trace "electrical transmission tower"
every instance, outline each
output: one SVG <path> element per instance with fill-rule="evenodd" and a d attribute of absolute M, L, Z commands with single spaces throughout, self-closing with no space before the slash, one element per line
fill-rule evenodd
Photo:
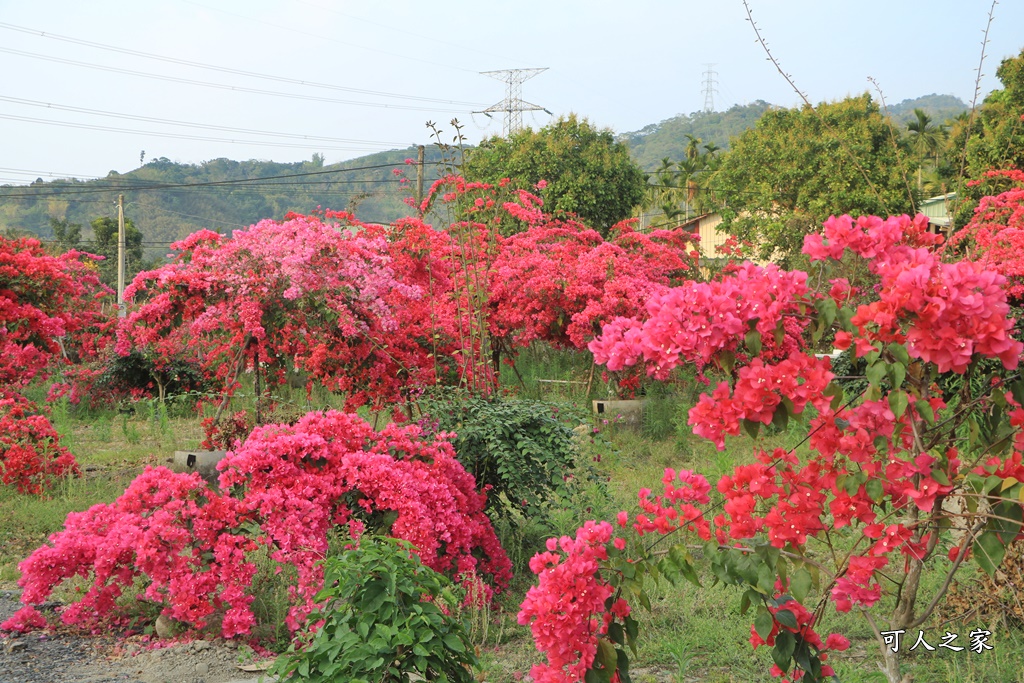
<path fill-rule="evenodd" d="M 703 87 L 704 101 L 704 112 L 709 113 L 714 111 L 714 94 L 717 93 L 717 82 L 716 78 L 717 74 L 713 69 L 714 64 L 704 64 L 707 69 L 704 73 Z"/>
<path fill-rule="evenodd" d="M 522 83 L 527 80 L 547 70 L 547 68 L 534 68 L 532 69 L 512 69 L 481 72 L 482 75 L 486 75 L 506 83 L 506 94 L 505 99 L 478 113 L 482 113 L 489 116 L 493 113 L 504 113 L 503 136 L 508 137 L 522 128 L 522 111 L 544 111 L 552 116 L 550 111 L 540 106 L 522 100 Z"/>

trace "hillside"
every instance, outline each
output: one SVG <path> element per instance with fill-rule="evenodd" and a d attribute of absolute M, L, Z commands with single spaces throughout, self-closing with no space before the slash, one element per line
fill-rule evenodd
<path fill-rule="evenodd" d="M 180 164 L 161 157 L 125 174 L 112 172 L 100 180 L 38 180 L 28 186 L 0 186 L 0 231 L 7 234 L 32 233 L 48 239 L 53 236 L 51 218 L 81 225 L 84 240 L 92 238 L 90 222 L 100 216 L 116 217 L 117 194 L 125 194 L 125 213 L 142 232 L 147 245 L 158 252 L 166 244 L 205 227 L 220 232 L 246 227 L 264 218 L 280 218 L 290 211 L 309 212 L 319 207 L 353 211 L 366 222 L 386 222 L 408 214 L 409 208 L 402 200 L 414 191 L 416 167 L 403 164 L 405 159 L 416 156 L 416 148 L 374 154 L 326 167 L 316 154 L 311 161 L 294 163 L 216 159 L 199 164 Z M 427 148 L 425 173 L 428 183 L 435 177 L 439 154 L 434 148 Z M 410 182 L 402 183 L 393 170 L 400 169 Z M 281 177 L 300 175 L 298 179 Z"/>
<path fill-rule="evenodd" d="M 684 158 L 689 135 L 700 138 L 703 144 L 711 143 L 724 150 L 728 148 L 731 138 L 754 126 L 762 114 L 773 106 L 769 103 L 759 100 L 751 104 L 735 105 L 725 112 L 695 112 L 688 115 L 682 114 L 655 124 L 651 124 L 637 131 L 620 134 L 619 138 L 630 147 L 633 157 L 644 170 L 650 171 L 659 166 L 663 158 L 674 160 Z"/>
<path fill-rule="evenodd" d="M 895 122 L 899 123 L 901 128 L 905 129 L 906 124 L 915 120 L 914 109 L 921 109 L 930 116 L 934 124 L 945 124 L 960 114 L 969 110 L 969 105 L 955 96 L 932 94 L 912 99 L 907 99 L 888 108 L 889 115 Z"/>
<path fill-rule="evenodd" d="M 116 194 L 125 194 L 126 214 L 143 234 L 149 258 L 166 254 L 166 245 L 204 227 L 222 232 L 245 227 L 264 218 L 281 218 L 289 211 L 308 212 L 318 207 L 351 210 L 366 222 L 389 222 L 410 212 L 403 200 L 414 192 L 415 168 L 404 164 L 405 159 L 417 156 L 415 147 L 373 154 L 326 167 L 318 155 L 303 163 L 279 163 L 270 161 L 215 159 L 199 164 L 181 164 L 159 157 L 126 174 L 110 173 L 105 179 L 37 181 L 28 186 L 0 186 L 0 234 L 35 234 L 43 238 L 52 238 L 51 218 L 81 225 L 84 240 L 92 238 L 90 222 L 100 216 L 116 217 Z M 731 139 L 754 125 L 771 104 L 761 101 L 732 107 L 726 111 L 683 114 L 617 137 L 629 146 L 633 157 L 644 170 L 654 170 L 664 158 L 683 159 L 690 135 L 727 150 Z M 958 97 L 935 94 L 903 101 L 888 108 L 898 128 L 904 130 L 916 107 L 925 110 L 935 122 L 945 122 L 968 108 Z M 434 147 L 426 148 L 426 183 L 437 177 L 440 152 Z M 410 182 L 402 183 L 393 170 L 400 169 Z"/>

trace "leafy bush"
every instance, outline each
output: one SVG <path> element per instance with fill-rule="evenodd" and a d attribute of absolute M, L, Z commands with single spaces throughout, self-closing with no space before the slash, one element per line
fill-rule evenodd
<path fill-rule="evenodd" d="M 566 480 L 577 470 L 578 448 L 572 430 L 561 418 L 571 415 L 573 409 L 557 407 L 544 402 L 518 399 L 486 399 L 451 392 L 430 397 L 421 403 L 425 417 L 430 427 L 441 432 L 455 432 L 458 436 L 452 441 L 458 460 L 475 477 L 478 487 L 489 488 L 488 507 L 493 511 L 501 494 L 514 504 L 521 505 L 527 512 L 537 512 L 552 495 L 565 492 Z M 577 425 L 582 417 L 574 416 Z"/>
<path fill-rule="evenodd" d="M 189 393 L 204 392 L 214 389 L 214 385 L 205 378 L 197 364 L 176 358 L 159 367 L 153 360 L 137 350 L 134 350 L 123 356 L 115 354 L 108 358 L 96 382 L 97 386 L 113 397 L 138 397 L 145 396 L 161 398 Z"/>
<path fill-rule="evenodd" d="M 273 672 L 286 681 L 338 681 L 388 683 L 409 681 L 413 673 L 428 681 L 470 683 L 474 680 L 470 668 L 478 664 L 464 624 L 446 613 L 458 607 L 445 577 L 423 565 L 407 543 L 390 538 L 364 535 L 358 548 L 324 561 L 325 588 L 315 597 L 318 602 L 327 604 L 312 619 L 325 622 L 307 645 L 298 647 L 294 645 L 277 660 Z"/>

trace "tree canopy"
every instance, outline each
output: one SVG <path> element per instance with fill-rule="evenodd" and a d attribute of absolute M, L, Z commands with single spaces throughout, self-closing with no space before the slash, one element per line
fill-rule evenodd
<path fill-rule="evenodd" d="M 645 174 L 630 157 L 627 145 L 616 141 L 611 131 L 597 129 L 586 120 L 571 114 L 538 131 L 527 128 L 512 135 L 507 139 L 495 137 L 485 141 L 467 155 L 462 171 L 467 180 L 495 183 L 507 176 L 515 188 L 532 190 L 541 180 L 547 183 L 539 192 L 545 203 L 545 211 L 577 214 L 582 222 L 606 235 L 612 225 L 630 216 L 633 208 L 644 199 L 647 183 Z"/>
<path fill-rule="evenodd" d="M 894 141 L 893 131 L 868 94 L 836 102 L 819 104 L 817 108 L 779 109 L 767 112 L 753 128 L 736 137 L 711 183 L 719 200 L 723 202 L 724 230 L 758 244 L 761 257 L 784 259 L 799 253 L 805 234 L 816 231 L 829 215 L 856 214 L 892 215 L 912 212 L 911 197 L 905 173 L 911 172 Z"/>
<path fill-rule="evenodd" d="M 1003 176 L 985 177 L 985 173 L 992 169 L 1001 170 L 1024 169 L 1024 49 L 1018 56 L 1004 59 L 996 73 L 1004 87 L 989 94 L 969 127 L 967 120 L 954 129 L 947 153 L 950 157 L 950 169 L 954 179 L 959 175 L 962 161 L 965 162 L 964 180 L 977 180 L 985 178 L 983 183 L 974 185 L 958 183 L 957 187 L 967 201 L 959 202 L 955 212 L 956 225 L 966 224 L 982 196 L 995 194 L 1006 189 L 1009 183 Z"/>

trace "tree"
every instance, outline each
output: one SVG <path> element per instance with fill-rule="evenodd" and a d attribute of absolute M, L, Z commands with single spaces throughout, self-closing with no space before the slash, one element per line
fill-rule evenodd
<path fill-rule="evenodd" d="M 741 134 L 722 158 L 721 167 L 710 183 L 725 205 L 722 210 L 725 231 L 758 244 L 761 257 L 785 261 L 799 253 L 805 235 L 811 233 L 832 214 L 896 214 L 912 212 L 911 197 L 888 123 L 868 94 L 836 102 L 820 104 L 817 108 L 780 109 L 767 112 L 754 127 Z"/>
<path fill-rule="evenodd" d="M 961 164 L 965 165 L 962 180 L 982 179 L 990 169 L 1003 170 L 1024 169 L 1024 74 L 1024 49 L 1018 56 L 1005 59 L 996 72 L 1004 87 L 989 94 L 970 126 L 964 125 L 958 126 L 950 141 L 950 155 L 953 161 L 953 172 L 958 178 L 961 173 Z M 980 198 L 984 196 L 997 194 L 1011 185 L 1005 177 L 996 176 L 987 178 L 980 184 L 959 183 L 957 187 L 958 194 L 962 193 L 965 201 L 959 202 L 955 210 L 955 222 L 957 226 L 965 225 L 971 218 Z"/>
<path fill-rule="evenodd" d="M 468 154 L 462 170 L 467 180 L 494 183 L 507 176 L 515 188 L 532 190 L 541 181 L 546 181 L 546 186 L 538 192 L 544 201 L 546 212 L 572 213 L 606 237 L 611 226 L 630 216 L 633 208 L 644 199 L 646 188 L 646 174 L 631 160 L 627 146 L 615 140 L 611 130 L 598 130 L 585 119 L 580 120 L 572 114 L 538 131 L 527 129 L 515 133 L 508 139 L 495 137 L 483 142 Z"/>
<path fill-rule="evenodd" d="M 922 191 L 922 169 L 926 159 L 934 159 L 937 166 L 939 152 L 942 148 L 943 139 L 946 131 L 944 126 L 936 126 L 931 123 L 932 119 L 922 109 L 914 109 L 915 120 L 908 123 L 907 128 L 909 136 L 909 145 L 917 157 L 919 165 L 917 172 L 917 191 Z"/>
<path fill-rule="evenodd" d="M 57 243 L 58 251 L 62 253 L 79 247 L 81 239 L 81 224 L 72 223 L 67 219 L 59 219 L 50 217 L 50 225 Z"/>
<path fill-rule="evenodd" d="M 94 253 L 106 257 L 99 264 L 100 279 L 105 284 L 116 288 L 118 267 L 118 221 L 114 218 L 103 216 L 90 221 L 95 240 Z M 135 275 L 143 269 L 143 260 L 142 233 L 138 230 L 130 219 L 125 219 L 125 281 L 130 282 Z"/>

